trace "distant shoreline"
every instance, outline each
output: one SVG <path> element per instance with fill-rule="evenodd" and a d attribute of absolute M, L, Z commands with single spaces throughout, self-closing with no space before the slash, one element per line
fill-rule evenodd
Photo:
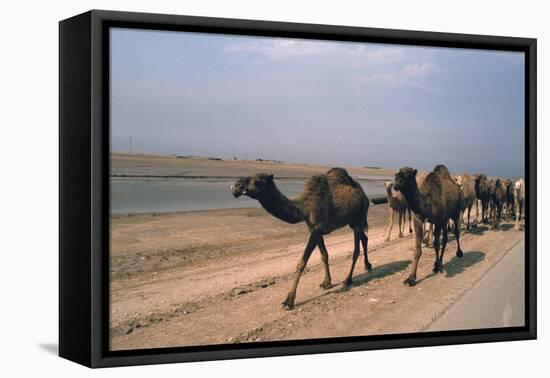
<path fill-rule="evenodd" d="M 338 166 L 346 169 L 352 176 L 363 175 L 386 176 L 395 174 L 395 169 L 371 165 L 367 162 L 362 166 L 352 166 L 337 164 L 317 164 L 279 161 L 261 158 L 253 159 L 230 159 L 214 158 L 206 156 L 189 156 L 132 154 L 110 153 L 111 172 L 114 176 L 127 175 L 132 176 L 136 175 L 161 176 L 188 176 L 177 169 L 183 169 L 192 176 L 203 176 L 240 177 L 259 170 L 272 172 L 277 176 L 294 178 L 294 175 L 304 178 L 309 178 L 312 174 L 325 173 L 328 169 Z M 156 171 L 161 170 L 162 174 Z"/>
<path fill-rule="evenodd" d="M 243 205 L 231 196 L 229 186 L 240 178 L 260 173 L 271 173 L 280 185 L 280 190 L 288 196 L 293 196 L 303 191 L 305 184 L 312 176 L 326 173 L 330 167 L 293 163 L 276 163 L 263 161 L 215 160 L 204 158 L 180 158 L 168 156 L 118 155 L 111 155 L 110 166 L 111 210 L 113 214 L 157 213 L 214 209 L 225 209 Z M 384 180 L 390 180 L 394 173 L 392 170 L 345 167 L 350 175 L 362 185 L 372 202 L 379 203 L 385 199 Z"/>
<path fill-rule="evenodd" d="M 112 174 L 108 177 L 117 178 L 166 178 L 189 179 L 238 179 L 243 176 L 213 176 L 191 175 L 148 175 L 126 174 Z M 287 177 L 283 176 L 278 176 L 274 179 L 281 180 L 307 180 L 311 177 L 302 177 L 298 176 L 294 177 L 290 176 Z M 386 181 L 386 178 L 359 178 L 355 177 L 356 180 L 361 181 Z"/>

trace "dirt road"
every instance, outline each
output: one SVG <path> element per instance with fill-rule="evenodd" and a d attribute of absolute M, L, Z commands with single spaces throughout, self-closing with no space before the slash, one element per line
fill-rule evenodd
<path fill-rule="evenodd" d="M 417 287 L 407 287 L 401 284 L 408 274 L 412 257 L 413 237 L 407 233 L 405 238 L 384 243 L 384 232 L 387 215 L 387 205 L 376 205 L 369 210 L 369 257 L 374 268 L 369 272 L 363 271 L 361 263 L 357 266 L 353 286 L 345 287 L 341 284 L 351 265 L 352 235 L 350 230 L 340 230 L 326 237 L 334 288 L 324 291 L 319 286 L 323 279 L 323 270 L 318 252 L 314 253 L 298 288 L 295 310 L 285 312 L 280 305 L 290 287 L 293 272 L 307 240 L 305 224 L 289 225 L 267 215 L 263 209 L 246 209 L 192 212 L 161 215 L 112 216 L 111 269 L 111 346 L 112 350 L 330 337 L 413 332 L 428 329 L 440 319 L 500 261 L 511 247 L 523 244 L 524 234 L 513 229 L 511 224 L 504 224 L 501 231 L 493 231 L 483 224 L 462 237 L 463 259 L 455 257 L 456 243 L 450 239 L 444 260 L 444 274 L 432 275 L 434 251 L 425 247 L 419 266 Z M 492 317 L 490 323 L 476 322 L 475 327 L 495 327 Z M 463 328 L 464 322 L 447 323 L 449 327 Z M 483 308 L 469 308 L 469 312 L 484 312 Z"/>

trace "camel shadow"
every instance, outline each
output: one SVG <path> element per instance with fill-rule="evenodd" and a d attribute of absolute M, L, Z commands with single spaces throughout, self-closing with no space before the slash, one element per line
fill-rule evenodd
<path fill-rule="evenodd" d="M 338 289 L 337 292 L 344 292 L 349 290 L 353 287 L 360 286 L 366 284 L 370 281 L 376 279 L 383 278 L 395 274 L 404 270 L 411 264 L 412 260 L 402 260 L 389 263 L 375 267 L 369 272 L 365 272 L 357 275 L 353 277 L 353 283 L 350 285 L 345 285 Z"/>
<path fill-rule="evenodd" d="M 411 260 L 403 260 L 389 263 L 375 267 L 369 272 L 364 272 L 353 277 L 353 283 L 350 285 L 337 285 L 337 287 L 326 291 L 321 294 L 296 304 L 296 306 L 300 306 L 316 300 L 328 295 L 336 293 L 341 293 L 349 291 L 351 288 L 366 284 L 373 279 L 385 278 L 384 277 L 395 274 L 404 270 L 411 264 Z"/>
<path fill-rule="evenodd" d="M 486 253 L 479 251 L 464 252 L 462 259 L 454 256 L 451 260 L 444 264 L 443 268 L 446 273 L 446 277 L 450 278 L 464 272 L 468 268 L 484 260 Z"/>
<path fill-rule="evenodd" d="M 512 224 L 506 223 L 508 224 L 502 224 L 499 226 L 501 231 L 507 231 L 513 228 L 515 226 Z"/>
<path fill-rule="evenodd" d="M 489 227 L 487 226 L 483 226 L 479 224 L 476 226 L 471 226 L 469 230 L 465 233 L 470 233 L 476 235 L 483 235 L 483 233 L 489 230 Z"/>

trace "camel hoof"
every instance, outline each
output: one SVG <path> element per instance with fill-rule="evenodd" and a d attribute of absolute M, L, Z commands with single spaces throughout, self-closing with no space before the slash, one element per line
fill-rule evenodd
<path fill-rule="evenodd" d="M 323 290 L 327 290 L 332 288 L 334 286 L 330 283 L 331 282 L 327 283 L 324 282 L 319 285 Z"/>
<path fill-rule="evenodd" d="M 457 249 L 456 256 L 459 258 L 463 257 L 463 251 L 459 249 L 458 251 Z"/>
<path fill-rule="evenodd" d="M 408 278 L 407 279 L 403 281 L 403 284 L 407 286 L 412 287 L 416 285 L 416 280 L 413 278 L 410 277 Z"/>
<path fill-rule="evenodd" d="M 372 264 L 368 263 L 366 263 L 365 266 L 365 270 L 367 271 L 371 271 L 372 269 Z"/>
<path fill-rule="evenodd" d="M 438 261 L 437 260 L 434 264 L 433 272 L 437 274 L 438 273 L 443 273 L 442 267 L 442 263 L 441 263 Z"/>
<path fill-rule="evenodd" d="M 386 242 L 390 242 L 390 238 L 386 238 L 385 241 Z"/>
<path fill-rule="evenodd" d="M 289 303 L 291 302 L 284 301 L 282 304 L 283 309 L 287 311 L 292 310 L 294 307 L 294 303 Z"/>
<path fill-rule="evenodd" d="M 343 282 L 345 286 L 351 286 L 353 282 L 352 278 L 350 277 L 349 277 L 345 280 L 343 281 L 345 282 Z"/>

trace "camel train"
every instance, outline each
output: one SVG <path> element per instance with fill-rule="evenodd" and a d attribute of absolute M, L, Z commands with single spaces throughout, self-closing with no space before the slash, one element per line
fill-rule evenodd
<path fill-rule="evenodd" d="M 399 238 L 403 237 L 407 213 L 409 217 L 409 233 L 413 232 L 411 225 L 411 212 L 413 215 L 415 253 L 410 273 L 404 284 L 414 286 L 423 243 L 428 244 L 432 235 L 435 254 L 433 273 L 443 273 L 443 258 L 447 244 L 449 230 L 454 233 L 457 245 L 456 256 L 460 258 L 463 254 L 460 244 L 461 225 L 466 214 L 466 231 L 480 223 L 490 224 L 497 231 L 504 212 L 507 220 L 515 215 L 515 228 L 519 231 L 525 200 L 525 183 L 522 178 L 515 182 L 509 179 L 490 178 L 483 174 L 472 176 L 468 174 L 452 175 L 444 165 L 437 165 L 431 173 L 421 172 L 409 167 L 399 169 L 392 182 L 385 182 L 389 213 L 389 223 L 385 241 L 389 243 L 395 213 L 398 217 Z M 312 176 L 306 183 L 303 192 L 292 198 L 287 197 L 276 187 L 273 175 L 262 173 L 238 179 L 230 188 L 235 199 L 243 195 L 257 200 L 266 211 L 278 219 L 291 224 L 305 222 L 309 231 L 309 237 L 304 251 L 297 264 L 291 288 L 282 304 L 285 310 L 294 309 L 298 283 L 315 248 L 319 249 L 324 268 L 324 279 L 320 285 L 325 291 L 333 286 L 329 266 L 329 257 L 323 236 L 348 225 L 354 233 L 354 245 L 350 270 L 343 283 L 347 286 L 352 285 L 354 269 L 362 246 L 364 254 L 364 270 L 369 271 L 373 268 L 368 259 L 368 213 L 370 202 L 361 185 L 342 168 L 331 168 L 324 174 Z M 470 225 L 471 211 L 475 204 L 476 210 L 475 217 Z M 481 204 L 481 220 L 479 220 L 479 204 Z"/>

